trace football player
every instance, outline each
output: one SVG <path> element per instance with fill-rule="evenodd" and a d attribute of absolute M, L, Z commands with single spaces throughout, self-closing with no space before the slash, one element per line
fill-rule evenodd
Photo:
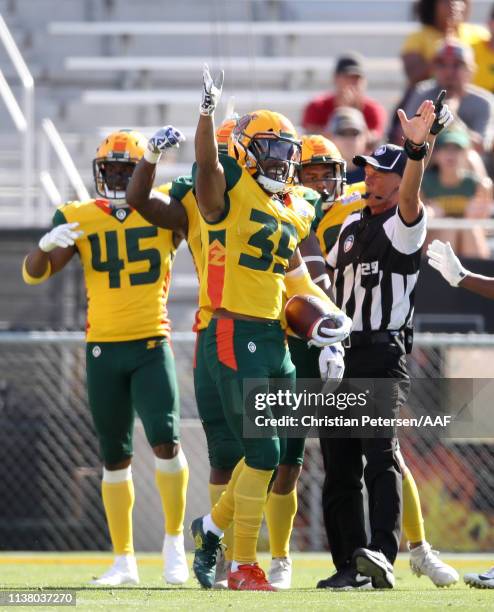
<path fill-rule="evenodd" d="M 179 442 L 179 399 L 173 354 L 169 343 L 170 325 L 166 308 L 172 261 L 180 237 L 168 230 L 163 230 L 147 222 L 127 204 L 125 193 L 131 174 L 146 148 L 146 139 L 136 131 L 122 130 L 109 135 L 98 148 L 93 167 L 97 199 L 69 202 L 57 209 L 53 219 L 53 228 L 40 239 L 39 244 L 23 261 L 23 278 L 27 284 L 39 284 L 64 268 L 75 255 L 79 256 L 83 268 L 88 295 L 86 360 L 89 403 L 103 458 L 102 496 L 115 558 L 113 566 L 93 584 L 110 586 L 139 582 L 133 544 L 132 517 L 134 490 L 131 471 L 133 426 L 136 413 L 141 417 L 147 439 L 155 454 L 155 480 L 161 499 L 165 521 L 165 535 L 163 548 L 165 581 L 180 585 L 188 579 L 188 570 L 184 551 L 183 530 L 188 472 L 187 462 Z"/>
<path fill-rule="evenodd" d="M 363 208 L 367 194 L 366 181 L 350 185 L 345 185 L 345 175 L 344 162 L 338 150 L 332 142 L 320 135 L 303 136 L 302 160 L 299 175 L 300 182 L 318 191 L 321 197 L 316 207 L 316 217 L 312 226 L 317 235 L 322 253 L 326 256 L 336 242 L 341 226 L 348 215 Z M 413 476 L 399 451 L 398 456 L 403 475 L 403 529 L 410 551 L 410 567 L 416 576 L 427 575 L 437 587 L 449 586 L 457 582 L 459 577 L 455 569 L 442 561 L 432 549 L 425 536 L 425 531 L 419 493 Z M 296 340 L 292 340 L 290 346 L 292 358 L 296 364 L 300 362 L 304 368 L 316 371 L 317 365 L 317 355 L 311 355 L 307 348 L 295 344 Z M 448 107 L 444 106 L 442 122 L 449 121 Z M 317 585 L 321 588 L 328 587 L 328 580 L 321 580 Z M 297 361 L 297 347 L 301 353 Z"/>
<path fill-rule="evenodd" d="M 157 131 L 149 140 L 148 150 L 135 169 L 127 189 L 127 199 L 145 219 L 154 225 L 172 230 L 186 240 L 200 281 L 203 267 L 199 221 L 200 215 L 196 200 L 191 176 L 182 176 L 165 185 L 153 189 L 157 162 L 175 142 L 179 133 L 173 126 L 167 126 Z M 218 390 L 209 372 L 204 351 L 204 331 L 211 320 L 212 312 L 210 303 L 204 303 L 197 311 L 193 330 L 197 333 L 193 369 L 195 396 L 199 414 L 206 437 L 210 467 L 208 488 L 212 508 L 225 490 L 234 468 L 244 454 L 240 443 L 231 431 L 224 417 Z M 225 531 L 223 541 L 227 550 L 220 552 L 215 575 L 215 588 L 227 588 L 227 574 L 233 551 L 233 534 L 231 527 Z M 216 135 L 219 149 L 226 155 L 228 146 L 228 138 L 236 122 L 236 117 L 229 117 L 217 128 Z"/>
<path fill-rule="evenodd" d="M 237 464 L 225 492 L 209 514 L 194 520 L 191 527 L 196 546 L 193 568 L 200 583 L 207 588 L 212 584 L 216 556 L 224 530 L 234 521 L 233 561 L 227 584 L 233 590 L 273 590 L 256 560 L 256 546 L 269 484 L 280 459 L 280 440 L 276 434 L 269 438 L 252 439 L 243 436 L 243 382 L 245 378 L 294 380 L 294 368 L 289 356 L 280 322 L 284 287 L 289 296 L 302 293 L 316 295 L 330 304 L 337 322 L 336 330 L 327 330 L 328 314 L 314 322 L 312 340 L 321 346 L 335 342 L 346 336 L 350 324 L 312 281 L 296 247 L 309 234 L 313 211 L 306 201 L 289 194 L 290 206 L 286 205 L 285 193 L 292 182 L 300 154 L 300 145 L 292 123 L 281 114 L 265 110 L 249 113 L 238 120 L 229 141 L 229 156 L 219 158 L 214 132 L 213 114 L 221 93 L 222 77 L 214 82 L 205 66 L 203 78 L 203 95 L 195 141 L 196 162 L 193 173 L 198 205 L 201 213 L 201 238 L 206 257 L 200 288 L 200 305 L 208 301 L 213 307 L 213 317 L 206 331 L 204 348 L 209 369 L 221 396 L 225 418 L 242 445 L 245 459 Z"/>
<path fill-rule="evenodd" d="M 437 270 L 446 281 L 453 287 L 460 287 L 489 299 L 494 299 L 494 278 L 475 274 L 465 269 L 454 252 L 449 242 L 445 243 L 439 240 L 434 240 L 428 247 L 427 252 L 428 262 L 430 266 Z M 482 574 L 474 573 L 469 573 L 464 576 L 465 583 L 472 587 L 494 589 L 494 566 Z"/>
<path fill-rule="evenodd" d="M 270 550 L 272 559 L 268 576 L 270 583 L 278 589 L 288 589 L 291 585 L 292 564 L 289 554 L 289 544 L 298 504 L 297 495 L 297 484 L 303 465 L 305 446 L 305 438 L 290 438 L 286 438 L 285 451 L 280 461 L 272 489 L 269 493 L 265 511 L 265 515 L 269 536 Z M 333 202 L 342 195 L 345 181 L 345 163 L 332 143 L 321 136 L 302 136 L 301 160 L 298 172 L 299 183 L 289 191 L 303 198 L 311 204 L 317 212 L 320 207 L 319 200 L 326 202 Z M 340 342 L 319 350 L 316 346 L 309 347 L 306 341 L 298 337 L 288 328 L 287 339 L 292 362 L 295 366 L 297 379 L 315 379 L 321 376 L 324 380 L 331 379 L 335 381 L 341 380 L 344 370 L 343 357 L 344 353 Z M 330 285 L 329 278 L 316 236 L 312 232 L 300 246 L 300 252 L 314 282 L 327 292 Z"/>

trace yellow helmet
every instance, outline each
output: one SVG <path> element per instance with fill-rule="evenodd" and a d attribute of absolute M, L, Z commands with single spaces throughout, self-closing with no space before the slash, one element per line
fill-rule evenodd
<path fill-rule="evenodd" d="M 294 181 L 295 172 L 300 161 L 301 145 L 294 127 L 290 120 L 280 113 L 267 110 L 258 110 L 245 115 L 238 120 L 230 136 L 228 143 L 228 154 L 249 172 L 265 190 L 271 193 L 285 192 Z"/>
<path fill-rule="evenodd" d="M 318 191 L 324 198 L 324 202 L 332 202 L 340 198 L 343 194 L 344 186 L 346 182 L 346 163 L 336 145 L 330 140 L 321 135 L 304 135 L 302 138 L 302 148 L 301 161 L 298 176 L 301 183 Z M 327 171 L 317 176 L 315 173 L 310 171 L 310 166 L 327 166 Z"/>
<path fill-rule="evenodd" d="M 236 124 L 239 118 L 238 113 L 224 119 L 224 120 L 216 130 L 216 138 L 218 146 L 218 150 L 220 154 L 228 155 L 228 142 L 230 135 Z"/>
<path fill-rule="evenodd" d="M 93 174 L 97 194 L 103 197 L 119 203 L 125 202 L 125 194 L 128 182 L 136 165 L 143 155 L 147 144 L 147 139 L 139 132 L 128 129 L 122 129 L 109 135 L 99 146 L 93 164 Z"/>

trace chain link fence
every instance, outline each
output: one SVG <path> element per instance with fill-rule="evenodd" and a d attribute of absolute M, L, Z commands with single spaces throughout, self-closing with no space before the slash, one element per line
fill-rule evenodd
<path fill-rule="evenodd" d="M 100 495 L 101 466 L 96 438 L 87 404 L 85 381 L 85 354 L 82 334 L 74 332 L 4 332 L 0 337 L 0 443 L 3 459 L 0 468 L 0 550 L 104 550 L 110 547 Z M 402 453 L 419 486 L 426 522 L 427 537 L 433 545 L 443 550 L 486 551 L 494 548 L 494 440 L 439 440 L 422 436 L 401 438 Z M 417 377 L 487 377 L 494 353 L 494 336 L 485 335 L 467 336 L 457 335 L 419 334 L 409 362 L 411 374 Z M 173 341 L 182 400 L 182 440 L 191 470 L 186 521 L 202 513 L 209 507 L 207 488 L 209 472 L 205 440 L 196 411 L 192 379 L 193 333 L 175 333 Z M 155 489 L 153 455 L 147 444 L 140 421 L 136 421 L 133 469 L 136 492 L 134 515 L 136 549 L 142 551 L 156 551 L 162 547 L 163 521 L 158 494 Z M 326 546 L 320 503 L 323 473 L 318 441 L 310 438 L 307 442 L 306 460 L 299 484 L 299 507 L 292 540 L 293 550 L 323 550 Z M 261 534 L 260 547 L 268 546 L 265 530 Z"/>

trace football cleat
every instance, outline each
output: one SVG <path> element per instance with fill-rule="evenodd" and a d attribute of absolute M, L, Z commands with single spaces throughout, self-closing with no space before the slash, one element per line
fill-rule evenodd
<path fill-rule="evenodd" d="M 253 591 L 277 591 L 277 589 L 269 583 L 263 570 L 256 564 L 247 564 L 239 565 L 237 571 L 230 571 L 228 578 L 228 587 L 230 590 Z"/>
<path fill-rule="evenodd" d="M 291 587 L 292 571 L 292 562 L 290 558 L 286 557 L 276 557 L 272 559 L 268 577 L 269 583 L 278 590 L 288 589 Z"/>
<path fill-rule="evenodd" d="M 164 569 L 163 576 L 166 582 L 170 584 L 183 584 L 189 579 L 189 572 L 186 559 L 184 547 L 184 539 L 183 534 L 174 536 L 165 535 L 162 552 L 164 563 Z"/>
<path fill-rule="evenodd" d="M 445 587 L 450 586 L 458 582 L 459 578 L 458 572 L 455 569 L 438 558 L 438 552 L 432 550 L 430 545 L 426 542 L 420 546 L 410 550 L 410 566 L 413 573 L 418 577 L 425 575 L 429 577 L 436 587 Z"/>
<path fill-rule="evenodd" d="M 100 586 L 117 586 L 125 584 L 139 584 L 139 578 L 137 568 L 136 559 L 134 555 L 127 554 L 117 556 L 112 567 L 99 578 L 93 579 L 90 584 Z"/>
<path fill-rule="evenodd" d="M 195 544 L 193 567 L 194 574 L 201 585 L 205 588 L 212 588 L 215 581 L 216 568 L 218 552 L 221 547 L 221 539 L 209 530 L 206 534 L 203 529 L 203 517 L 199 517 L 192 522 L 190 528 L 191 534 Z"/>
<path fill-rule="evenodd" d="M 371 577 L 372 587 L 378 589 L 387 588 L 393 588 L 395 584 L 395 578 L 392 565 L 382 552 L 364 548 L 358 548 L 353 555 L 353 562 L 360 575 Z"/>
<path fill-rule="evenodd" d="M 483 574 L 477 574 L 473 573 L 464 575 L 464 579 L 465 583 L 472 587 L 476 588 L 487 589 L 494 589 L 494 567 Z"/>
<path fill-rule="evenodd" d="M 224 550 L 224 546 L 221 546 L 217 556 L 216 570 L 215 577 L 215 581 L 213 587 L 215 589 L 228 589 L 228 574 L 231 568 L 231 562 L 225 558 Z"/>
<path fill-rule="evenodd" d="M 317 584 L 317 588 L 323 588 L 333 590 L 345 591 L 356 590 L 365 590 L 372 589 L 371 579 L 369 577 L 360 575 L 353 567 L 348 566 L 335 572 L 333 575 L 326 579 L 320 580 Z"/>

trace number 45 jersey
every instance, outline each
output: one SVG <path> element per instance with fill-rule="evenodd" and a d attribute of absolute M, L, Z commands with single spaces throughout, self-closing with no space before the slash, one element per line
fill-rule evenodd
<path fill-rule="evenodd" d="M 106 199 L 70 202 L 57 209 L 53 219 L 54 225 L 77 222 L 84 235 L 75 243 L 83 267 L 87 293 L 87 342 L 106 342 L 125 341 L 169 335 L 170 327 L 166 305 L 169 287 L 172 260 L 175 252 L 172 231 L 158 228 L 149 224 L 132 208 L 112 208 Z"/>
<path fill-rule="evenodd" d="M 286 195 L 283 200 L 266 194 L 248 172 L 240 166 L 231 157 L 220 156 L 226 179 L 225 208 L 223 218 L 215 223 L 208 223 L 201 218 L 201 235 L 204 265 L 200 288 L 200 307 L 224 308 L 232 312 L 250 316 L 276 320 L 280 319 L 285 275 L 289 260 L 300 242 L 308 236 L 314 213 L 313 207 L 303 199 L 292 195 Z M 195 166 L 192 174 L 195 180 Z"/>

